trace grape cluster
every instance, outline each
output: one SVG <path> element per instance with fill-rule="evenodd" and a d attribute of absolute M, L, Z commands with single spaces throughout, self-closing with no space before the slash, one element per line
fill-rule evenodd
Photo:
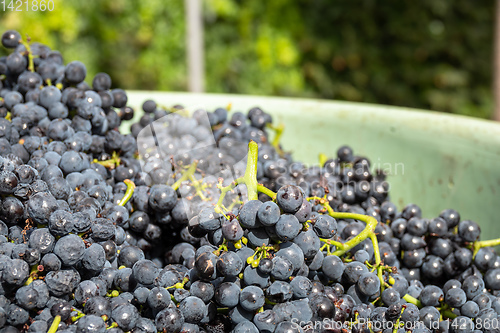
<path fill-rule="evenodd" d="M 496 332 L 500 329 L 500 258 L 493 248 L 500 240 L 480 241 L 480 228 L 475 222 L 461 219 L 458 212 L 449 208 L 433 219 L 425 219 L 418 205 L 408 204 L 401 212 L 390 200 L 384 173 L 372 169 L 369 159 L 355 155 L 347 145 L 339 148 L 334 158 L 320 157 L 320 166 L 308 166 L 296 161 L 278 145 L 282 128 L 273 124 L 272 117 L 257 106 L 245 113 L 219 108 L 210 113 L 201 109 L 188 116 L 180 105 L 166 108 L 149 99 L 143 105 L 144 116 L 131 126 L 131 134 L 123 135 L 118 129 L 123 121 L 131 120 L 134 114 L 122 89 L 112 89 L 111 77 L 99 72 L 87 86 L 85 65 L 77 61 L 64 64 L 61 54 L 43 45 L 24 40 L 16 31 L 6 31 L 1 38 L 2 45 L 13 51 L 0 62 L 0 332 L 207 332 L 260 332 L 277 333 L 310 332 L 358 333 L 447 332 L 457 333 Z"/>

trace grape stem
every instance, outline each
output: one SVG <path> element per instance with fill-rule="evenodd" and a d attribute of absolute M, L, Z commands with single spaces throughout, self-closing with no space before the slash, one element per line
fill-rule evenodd
<path fill-rule="evenodd" d="M 19 42 L 21 44 L 25 47 L 27 52 L 29 64 L 28 65 L 28 70 L 32 72 L 34 72 L 35 71 L 34 66 L 34 58 L 29 42 L 25 41 L 21 39 Z"/>
<path fill-rule="evenodd" d="M 478 241 L 474 242 L 472 247 L 473 253 L 473 258 L 474 258 L 479 250 L 480 249 L 486 247 L 492 247 L 500 245 L 500 238 L 491 240 Z"/>
<path fill-rule="evenodd" d="M 393 330 L 393 333 L 397 333 L 398 329 L 399 329 L 401 316 L 403 313 L 405 309 L 405 306 L 403 306 L 399 316 L 396 322 L 395 326 Z"/>
<path fill-rule="evenodd" d="M 448 309 L 448 310 L 443 311 L 442 314 L 443 316 L 448 318 L 453 319 L 457 317 L 457 314 L 453 313 L 452 311 Z"/>
<path fill-rule="evenodd" d="M 131 198 L 134 192 L 135 186 L 136 188 L 135 183 L 128 179 L 124 180 L 124 182 L 127 186 L 124 196 L 120 201 L 118 204 L 120 206 L 125 206 L 126 204 Z"/>
<path fill-rule="evenodd" d="M 39 273 L 43 271 L 43 266 L 41 265 L 34 265 L 31 269 L 30 274 L 26 282 L 25 281 L 25 286 L 27 286 L 33 282 L 34 280 L 38 278 L 38 273 Z"/>
<path fill-rule="evenodd" d="M 284 130 L 284 125 L 282 124 L 275 126 L 271 124 L 267 124 L 267 127 L 275 132 L 275 135 L 271 143 L 272 145 L 276 150 L 280 156 L 284 155 L 283 149 L 282 151 L 280 144 L 280 140 Z"/>
<path fill-rule="evenodd" d="M 61 321 L 61 317 L 62 316 L 58 315 L 56 316 L 55 316 L 53 321 L 47 333 L 54 333 L 56 332 Z"/>
<path fill-rule="evenodd" d="M 112 156 L 109 160 L 101 161 L 94 159 L 93 162 L 94 163 L 102 165 L 106 168 L 111 169 L 113 169 L 121 164 L 121 160 L 119 157 L 118 153 L 114 152 L 113 151 Z"/>
<path fill-rule="evenodd" d="M 407 294 L 403 296 L 403 299 L 407 301 L 409 303 L 411 303 L 415 305 L 419 308 L 420 308 L 422 307 L 422 303 L 417 299 L 408 294 Z"/>
<path fill-rule="evenodd" d="M 341 256 L 365 240 L 369 238 L 373 245 L 374 251 L 375 265 L 373 266 L 377 271 L 377 275 L 381 283 L 381 290 L 383 291 L 385 287 L 385 282 L 383 276 L 383 267 L 381 267 L 381 260 L 380 251 L 377 238 L 375 233 L 375 229 L 378 223 L 378 221 L 372 216 L 350 213 L 338 212 L 334 212 L 329 203 L 325 198 L 315 197 L 310 197 L 306 200 L 315 200 L 325 208 L 330 216 L 337 219 L 353 219 L 362 221 L 366 223 L 366 227 L 356 236 L 345 243 L 336 242 L 331 239 L 324 243 L 331 245 L 335 245 L 336 250 L 330 254 Z"/>
<path fill-rule="evenodd" d="M 275 192 L 273 192 L 265 188 L 257 183 L 257 172 L 258 150 L 258 145 L 255 141 L 251 140 L 248 145 L 247 165 L 244 176 L 238 178 L 228 186 L 222 187 L 222 185 L 218 185 L 221 191 L 221 194 L 216 204 L 215 211 L 219 213 L 223 213 L 223 201 L 227 193 L 232 190 L 238 185 L 243 184 L 247 187 L 248 199 L 249 201 L 258 199 L 258 195 L 259 189 L 262 193 L 266 192 L 266 196 Z"/>
<path fill-rule="evenodd" d="M 257 187 L 257 191 L 260 193 L 262 193 L 268 196 L 274 201 L 276 198 L 276 193 L 270 190 L 263 185 L 262 184 L 258 184 Z"/>
<path fill-rule="evenodd" d="M 115 322 L 114 321 L 111 325 L 106 328 L 107 329 L 117 328 L 118 326 L 119 325 Z"/>
<path fill-rule="evenodd" d="M 177 190 L 181 184 L 183 182 L 190 179 L 191 175 L 192 177 L 196 171 L 198 161 L 194 161 L 185 172 L 184 171 L 182 175 L 171 187 L 175 190 Z"/>

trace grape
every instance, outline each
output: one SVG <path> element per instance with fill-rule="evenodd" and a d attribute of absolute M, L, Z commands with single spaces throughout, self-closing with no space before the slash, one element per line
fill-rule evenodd
<path fill-rule="evenodd" d="M 468 301 L 464 303 L 460 309 L 462 315 L 463 315 L 470 318 L 475 318 L 478 314 L 480 310 L 480 309 L 477 303 L 473 301 Z"/>
<path fill-rule="evenodd" d="M 195 324 L 200 322 L 204 318 L 208 315 L 208 310 L 204 302 L 199 298 L 194 296 L 190 296 L 182 300 L 179 306 L 179 309 L 183 315 L 186 322 Z M 241 293 L 240 296 L 241 299 Z"/>
<path fill-rule="evenodd" d="M 426 306 L 420 309 L 420 319 L 425 326 L 430 329 L 437 322 L 439 322 L 440 314 L 438 310 L 435 307 L 431 306 Z"/>
<path fill-rule="evenodd" d="M 413 217 L 408 220 L 407 229 L 407 231 L 411 234 L 415 236 L 422 236 L 427 232 L 428 228 L 428 223 L 429 222 L 424 219 L 417 217 Z"/>
<path fill-rule="evenodd" d="M 308 231 L 303 231 L 298 234 L 292 241 L 299 246 L 303 253 L 306 260 L 314 258 L 318 252 L 320 248 L 320 240 L 314 231 L 310 229 L 306 230 Z"/>
<path fill-rule="evenodd" d="M 89 298 L 97 295 L 97 288 L 96 284 L 92 281 L 88 280 L 85 280 L 80 282 L 80 283 L 75 290 L 74 295 L 75 300 L 78 304 L 82 304 L 86 302 Z"/>
<path fill-rule="evenodd" d="M 478 304 L 480 310 L 484 309 L 485 308 L 490 308 L 492 304 L 492 300 L 489 295 L 481 294 L 475 297 L 474 297 L 473 301 Z"/>
<path fill-rule="evenodd" d="M 274 281 L 266 290 L 266 297 L 271 301 L 276 303 L 280 303 L 285 302 L 291 299 L 293 295 L 292 286 L 291 288 L 290 284 L 283 281 Z"/>
<path fill-rule="evenodd" d="M 486 270 L 491 267 L 492 267 L 494 262 L 496 258 L 496 254 L 493 248 L 492 248 L 486 247 L 488 248 L 483 248 L 479 249 L 474 258 L 474 264 L 481 270 Z"/>
<path fill-rule="evenodd" d="M 57 296 L 63 296 L 68 294 L 75 289 L 78 283 L 82 280 L 78 272 L 74 270 L 59 270 L 57 271 L 52 271 L 47 274 L 45 278 L 45 281 L 51 293 Z"/>
<path fill-rule="evenodd" d="M 375 273 L 368 272 L 361 275 L 357 283 L 357 286 L 362 293 L 367 296 L 371 296 L 377 293 L 380 289 L 380 281 Z"/>
<path fill-rule="evenodd" d="M 155 323 L 157 331 L 166 331 L 176 333 L 180 332 L 182 327 L 184 323 L 184 318 L 181 312 L 175 307 L 168 307 L 157 314 L 155 318 Z"/>
<path fill-rule="evenodd" d="M 296 186 L 291 185 L 287 185 L 279 189 L 277 193 L 277 203 L 286 213 L 295 214 L 300 208 L 302 204 L 303 200 L 303 195 L 300 189 Z"/>
<path fill-rule="evenodd" d="M 381 298 L 384 303 L 388 306 L 400 301 L 401 297 L 398 291 L 393 288 L 387 288 L 389 289 L 385 289 L 381 294 Z"/>
<path fill-rule="evenodd" d="M 285 257 L 279 257 L 277 256 L 272 259 L 272 266 L 271 274 L 275 279 L 282 280 L 287 280 L 292 274 L 294 270 L 294 269 L 293 265 L 291 261 Z"/>
<path fill-rule="evenodd" d="M 276 314 L 271 310 L 264 310 L 264 311 L 256 314 L 253 319 L 253 322 L 259 332 L 274 332 L 275 328 L 276 328 L 277 322 Z"/>
<path fill-rule="evenodd" d="M 445 295 L 445 302 L 452 307 L 456 308 L 454 307 L 460 308 L 466 302 L 467 298 L 465 292 L 461 289 L 457 288 L 453 288 L 449 290 L 448 290 Z"/>
<path fill-rule="evenodd" d="M 353 261 L 353 262 L 348 263 L 345 265 L 345 269 L 343 273 L 343 276 L 349 284 L 355 284 L 363 274 L 368 272 L 368 270 L 366 266 L 358 262 Z"/>
<path fill-rule="evenodd" d="M 444 293 L 446 293 L 451 289 L 456 288 L 461 289 L 462 287 L 462 286 L 461 282 L 455 279 L 449 279 L 444 285 L 442 289 Z"/>
<path fill-rule="evenodd" d="M 7 56 L 6 63 L 8 69 L 10 73 L 18 74 L 22 73 L 26 68 L 28 64 L 26 58 L 21 54 L 17 52 L 14 52 Z M 7 99 L 5 105 L 9 106 Z"/>
<path fill-rule="evenodd" d="M 423 265 L 422 263 L 421 271 L 423 275 L 430 279 L 436 279 L 442 276 L 443 274 L 443 264 L 444 262 L 442 258 L 431 255 L 430 255 L 425 258 Z"/>
<path fill-rule="evenodd" d="M 440 301 L 444 296 L 443 290 L 436 286 L 432 285 L 428 285 L 423 288 L 423 289 L 420 295 L 420 300 L 424 306 L 438 306 Z"/>
<path fill-rule="evenodd" d="M 496 290 L 500 289 L 500 268 L 494 268 L 496 269 L 491 269 L 486 272 L 484 276 L 484 283 L 487 288 L 491 289 Z"/>
<path fill-rule="evenodd" d="M 330 238 L 334 236 L 337 232 L 337 223 L 335 219 L 327 215 L 319 215 L 315 220 L 313 228 L 317 235 L 322 238 Z"/>
<path fill-rule="evenodd" d="M 137 321 L 134 330 L 136 330 L 140 332 L 152 333 L 156 331 L 156 327 L 154 323 L 151 319 L 140 317 Z M 189 332 L 189 331 L 185 329 L 186 325 L 190 325 L 186 323 L 183 325 L 183 329 L 187 332 Z M 192 331 L 195 332 L 197 331 Z"/>
<path fill-rule="evenodd" d="M 94 77 L 92 84 L 93 89 L 97 91 L 102 91 L 109 90 L 111 87 L 111 80 L 110 76 L 106 73 L 97 73 Z"/>
<path fill-rule="evenodd" d="M 111 306 L 108 300 L 105 298 L 101 296 L 93 296 L 95 297 L 90 297 L 85 304 L 85 314 L 95 315 L 100 317 L 104 315 L 108 317 L 112 316 L 111 315 Z"/>
<path fill-rule="evenodd" d="M 466 278 L 465 279 L 462 283 L 462 288 L 465 293 L 466 293 L 467 299 L 472 299 L 478 295 L 482 292 L 485 286 L 485 283 L 482 278 L 473 275 Z"/>
<path fill-rule="evenodd" d="M 447 223 L 448 229 L 450 229 L 458 225 L 460 221 L 460 216 L 458 212 L 452 209 L 446 209 L 448 210 L 443 210 L 440 215 L 440 217 L 444 219 Z"/>
<path fill-rule="evenodd" d="M 234 333 L 258 333 L 259 331 L 255 325 L 252 322 L 248 321 L 244 321 L 236 325 L 232 331 Z"/>
<path fill-rule="evenodd" d="M 121 329 L 126 330 L 130 330 L 135 327 L 135 323 L 139 318 L 139 314 L 137 308 L 131 304 L 124 304 L 118 306 L 112 310 L 111 318 L 116 322 Z"/>
<path fill-rule="evenodd" d="M 19 286 L 23 284 L 28 278 L 29 272 L 29 268 L 28 264 L 24 261 L 20 259 L 14 259 L 9 262 L 9 269 L 4 270 L 2 278 L 7 283 L 13 285 Z"/>
<path fill-rule="evenodd" d="M 302 227 L 297 218 L 293 215 L 287 214 L 282 214 L 279 219 L 275 226 L 276 233 L 281 240 L 285 241 L 289 240 L 293 240 L 299 233 Z"/>
<path fill-rule="evenodd" d="M 21 36 L 18 31 L 12 30 L 8 30 L 3 33 L 1 39 L 2 45 L 6 48 L 12 48 L 10 49 L 16 48 L 19 44 L 20 39 L 21 41 Z"/>
<path fill-rule="evenodd" d="M 464 240 L 468 242 L 472 242 L 477 240 L 479 237 L 480 233 L 480 229 L 478 225 L 474 222 L 469 220 L 463 220 L 458 223 L 458 233 L 460 237 Z"/>
<path fill-rule="evenodd" d="M 85 249 L 85 245 L 82 239 L 74 234 L 70 234 L 59 239 L 56 243 L 54 247 L 54 253 L 60 258 L 63 265 L 70 266 L 74 265 L 79 262 L 82 258 L 84 254 Z"/>
<path fill-rule="evenodd" d="M 312 289 L 312 283 L 307 277 L 301 276 L 295 276 L 290 283 L 291 288 L 292 286 L 293 295 L 295 299 L 299 299 L 308 297 Z"/>
<path fill-rule="evenodd" d="M 200 281 L 195 281 L 195 282 L 191 284 L 191 286 L 189 290 L 191 295 L 195 296 L 203 300 L 203 302 L 207 303 L 213 298 L 215 291 L 215 289 L 213 285 L 209 283 Z"/>
<path fill-rule="evenodd" d="M 221 255 L 217 261 L 216 268 L 219 273 L 226 277 L 235 277 L 242 271 L 243 267 L 243 262 L 238 255 L 234 252 L 226 252 Z"/>
<path fill-rule="evenodd" d="M 275 225 L 278 221 L 280 217 L 280 210 L 278 206 L 278 205 L 271 201 L 262 204 L 259 208 L 257 214 L 259 221 L 264 225 L 268 226 Z"/>
<path fill-rule="evenodd" d="M 323 273 L 330 279 L 336 281 L 337 281 L 341 278 L 345 268 L 343 263 L 339 257 L 335 256 L 328 256 L 323 260 L 322 269 Z"/>
<path fill-rule="evenodd" d="M 82 82 L 85 78 L 87 73 L 86 68 L 84 64 L 78 61 L 73 61 L 66 66 L 64 74 L 65 74 L 65 78 L 71 83 L 76 84 Z"/>
<path fill-rule="evenodd" d="M 218 304 L 224 307 L 235 307 L 239 302 L 240 292 L 240 288 L 235 284 L 231 282 L 223 282 L 216 288 L 214 297 Z"/>
<path fill-rule="evenodd" d="M 132 270 L 134 277 L 138 282 L 144 285 L 149 285 L 153 284 L 154 280 L 158 275 L 159 270 L 157 266 L 150 260 L 142 259 L 134 263 Z"/>
<path fill-rule="evenodd" d="M 401 320 L 404 322 L 411 322 L 409 323 L 415 322 L 419 319 L 420 315 L 419 308 L 415 305 L 410 303 L 406 305 L 406 307 L 401 315 Z"/>
<path fill-rule="evenodd" d="M 244 232 L 238 220 L 237 219 L 233 219 L 233 220 L 223 223 L 221 228 L 223 237 L 230 241 L 236 241 L 240 240 L 243 236 Z"/>
<path fill-rule="evenodd" d="M 441 237 L 445 236 L 448 230 L 448 225 L 446 221 L 441 217 L 440 217 L 432 219 L 429 223 L 428 227 L 429 235 Z"/>
<path fill-rule="evenodd" d="M 243 227 L 248 228 L 254 228 L 259 225 L 259 221 L 257 218 L 257 214 L 260 209 L 262 202 L 258 200 L 251 200 L 244 204 L 239 212 L 240 222 Z"/>

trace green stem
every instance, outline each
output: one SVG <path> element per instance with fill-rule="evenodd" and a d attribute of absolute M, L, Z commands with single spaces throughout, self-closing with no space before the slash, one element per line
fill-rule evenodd
<path fill-rule="evenodd" d="M 404 299 L 409 303 L 411 303 L 415 305 L 420 308 L 422 307 L 422 303 L 417 299 L 408 294 L 407 294 L 403 296 L 403 300 Z"/>
<path fill-rule="evenodd" d="M 276 193 L 267 188 L 263 185 L 262 184 L 258 184 L 257 187 L 257 191 L 264 194 L 268 196 L 274 201 L 276 198 Z"/>
<path fill-rule="evenodd" d="M 183 182 L 190 179 L 190 175 L 191 176 L 195 174 L 198 162 L 199 161 L 194 161 L 189 167 L 182 175 L 171 187 L 175 190 L 177 190 L 181 184 Z"/>
<path fill-rule="evenodd" d="M 266 126 L 270 129 L 274 131 L 275 133 L 274 137 L 271 143 L 272 145 L 276 150 L 280 156 L 284 156 L 284 153 L 280 146 L 280 142 L 284 129 L 284 125 L 282 124 L 275 126 L 271 124 L 267 124 Z"/>
<path fill-rule="evenodd" d="M 492 247 L 500 245 L 500 238 L 497 239 L 480 241 L 477 241 L 473 243 L 473 257 L 475 257 L 475 256 L 479 250 L 480 249 L 484 247 Z"/>
<path fill-rule="evenodd" d="M 25 286 L 27 286 L 33 282 L 37 277 L 37 275 L 40 271 L 39 269 L 39 265 L 34 265 L 31 269 L 30 274 L 26 282 L 25 281 Z M 43 266 L 40 267 L 43 269 Z"/>
<path fill-rule="evenodd" d="M 28 59 L 29 63 L 28 68 L 29 71 L 33 72 L 35 71 L 34 66 L 34 57 L 30 47 L 29 42 L 25 41 L 21 39 L 19 42 L 20 42 L 20 44 L 24 45 L 28 54 Z"/>
<path fill-rule="evenodd" d="M 397 320 L 393 330 L 393 333 L 397 333 L 398 329 L 399 329 L 401 316 L 403 313 L 405 309 L 405 307 L 403 307 L 401 311 L 400 315 Z"/>
<path fill-rule="evenodd" d="M 369 236 L 372 242 L 374 250 L 375 264 L 375 266 L 377 270 L 377 275 L 381 283 L 381 291 L 385 290 L 385 286 L 383 276 L 383 268 L 381 265 L 381 261 L 380 250 L 378 245 L 378 241 L 375 232 L 373 231 Z"/>
<path fill-rule="evenodd" d="M 353 219 L 362 221 L 366 223 L 366 228 L 350 240 L 345 243 L 342 249 L 337 250 L 332 254 L 339 256 L 344 254 L 360 243 L 373 235 L 378 222 L 374 217 L 358 214 L 351 213 L 333 212 L 333 215 L 331 212 L 329 215 L 337 219 Z M 378 243 L 374 243 L 374 253 L 377 252 L 378 256 L 379 264 L 380 262 L 380 256 L 379 252 L 378 247 Z M 377 248 L 375 251 L 375 244 Z M 376 235 L 374 238 L 376 239 Z"/>
<path fill-rule="evenodd" d="M 52 324 L 47 332 L 48 333 L 54 333 L 56 332 L 61 321 L 61 316 L 57 315 L 54 319 Z"/>
<path fill-rule="evenodd" d="M 244 176 L 243 175 L 244 182 L 247 188 L 248 196 L 248 200 L 258 200 L 257 187 L 258 187 L 257 180 L 257 172 L 258 150 L 258 144 L 252 140 L 248 143 L 248 149 L 247 164 Z"/>
<path fill-rule="evenodd" d="M 457 315 L 450 310 L 446 310 L 442 312 L 442 315 L 448 318 L 453 319 L 457 317 Z"/>
<path fill-rule="evenodd" d="M 317 197 L 311 197 L 306 200 L 316 200 L 324 207 L 325 207 L 329 215 L 337 219 L 353 219 L 362 221 L 366 223 L 366 226 L 364 230 L 350 240 L 345 243 L 339 243 L 334 245 L 338 248 L 331 254 L 341 256 L 368 238 L 370 238 L 374 248 L 375 266 L 377 269 L 377 275 L 380 279 L 382 291 L 384 287 L 383 274 L 382 276 L 380 249 L 379 251 L 378 241 L 375 233 L 375 229 L 378 223 L 378 222 L 374 217 L 365 215 L 349 213 L 335 212 L 333 210 L 326 199 Z M 327 244 L 333 244 L 332 239 Z"/>
<path fill-rule="evenodd" d="M 114 321 L 111 325 L 106 328 L 107 329 L 117 328 L 118 326 L 119 325 L 115 322 Z"/>
<path fill-rule="evenodd" d="M 121 161 L 118 154 L 115 152 L 113 152 L 111 159 L 103 161 L 100 161 L 96 159 L 93 160 L 93 163 L 99 164 L 104 166 L 105 168 L 112 169 L 120 165 Z"/>
<path fill-rule="evenodd" d="M 344 246 L 344 244 L 340 242 L 329 239 L 319 238 L 320 240 L 321 241 L 329 245 L 333 245 L 338 249 L 342 249 Z"/>
<path fill-rule="evenodd" d="M 214 209 L 217 213 L 223 213 L 223 201 L 227 193 L 228 192 L 232 190 L 238 185 L 243 183 L 244 181 L 243 177 L 237 178 L 234 182 L 227 186 L 224 187 L 223 188 L 219 182 L 219 188 L 221 191 L 221 193 Z"/>
<path fill-rule="evenodd" d="M 252 140 L 248 144 L 247 164 L 244 176 L 236 179 L 234 182 L 229 185 L 224 187 L 219 183 L 219 189 L 221 190 L 221 194 L 217 202 L 215 207 L 215 211 L 219 213 L 223 213 L 223 201 L 227 193 L 232 190 L 238 185 L 243 184 L 246 186 L 248 195 L 248 200 L 258 200 L 258 192 L 259 186 L 257 182 L 257 172 L 258 150 L 258 144 Z M 275 193 L 267 189 L 267 195 Z M 260 189 L 264 192 L 266 189 L 261 185 Z"/>
<path fill-rule="evenodd" d="M 124 196 L 118 204 L 120 206 L 125 206 L 125 205 L 131 198 L 134 192 L 135 186 L 134 182 L 128 179 L 127 179 L 123 181 L 127 186 L 127 188 Z"/>
<path fill-rule="evenodd" d="M 203 193 L 203 189 L 201 183 L 201 181 L 196 179 L 194 176 L 195 175 L 190 175 L 189 178 L 189 180 L 191 180 L 193 186 L 194 186 L 196 193 L 201 199 L 201 200 L 206 201 L 208 200 Z"/>

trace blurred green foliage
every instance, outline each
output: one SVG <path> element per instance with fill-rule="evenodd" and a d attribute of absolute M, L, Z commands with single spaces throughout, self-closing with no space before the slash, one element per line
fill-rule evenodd
<path fill-rule="evenodd" d="M 206 90 L 212 92 L 314 97 L 395 105 L 430 109 L 487 118 L 491 116 L 493 105 L 491 88 L 494 17 L 494 1 L 446 0 L 336 0 L 276 0 L 266 1 L 244 0 L 205 0 Z M 15 29 L 62 52 L 66 61 L 79 59 L 87 65 L 90 79 L 97 72 L 104 71 L 112 75 L 114 86 L 129 89 L 186 90 L 187 82 L 186 72 L 184 2 L 180 0 L 103 0 L 97 1 L 55 0 L 55 10 L 51 12 L 0 12 L 1 29 Z"/>

